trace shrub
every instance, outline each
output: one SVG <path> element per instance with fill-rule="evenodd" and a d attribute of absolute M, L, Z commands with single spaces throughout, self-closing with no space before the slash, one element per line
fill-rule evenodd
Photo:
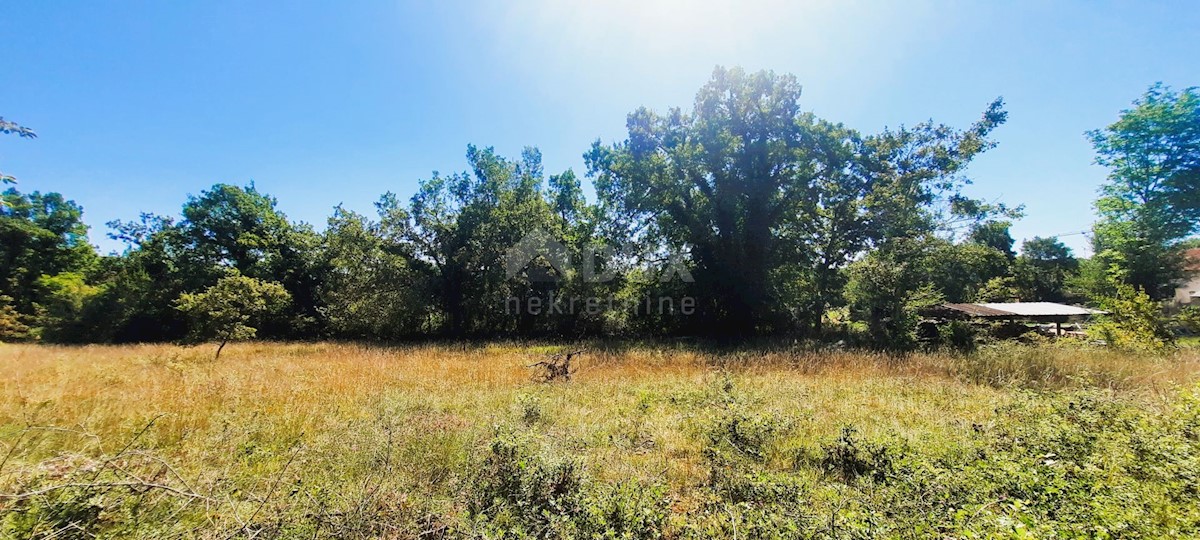
<path fill-rule="evenodd" d="M 221 351 L 228 341 L 254 338 L 257 333 L 257 327 L 267 316 L 280 312 L 291 300 L 290 294 L 281 284 L 243 276 L 236 272 L 221 279 L 214 285 L 199 293 L 185 293 L 178 298 L 176 307 L 192 320 L 191 339 L 198 341 L 214 338 L 220 342 L 214 357 L 219 357 Z"/>
<path fill-rule="evenodd" d="M 863 440 L 858 436 L 857 431 L 853 426 L 844 426 L 838 439 L 832 443 L 822 446 L 823 457 L 821 461 L 821 467 L 827 473 L 832 474 L 844 482 L 850 482 L 861 477 L 867 477 L 883 482 L 892 471 L 897 452 L 888 446 Z"/>
<path fill-rule="evenodd" d="M 548 462 L 529 452 L 517 441 L 508 437 L 497 437 L 491 442 L 488 454 L 473 479 L 468 510 L 469 517 L 481 536 L 499 538 L 602 538 L 643 539 L 660 538 L 666 525 L 669 508 L 662 487 L 645 485 L 635 480 L 607 485 L 585 485 L 580 465 L 573 461 Z"/>
<path fill-rule="evenodd" d="M 942 345 L 954 350 L 964 352 L 970 352 L 975 350 L 977 345 L 976 341 L 977 333 L 975 329 L 970 323 L 963 321 L 952 320 L 938 328 L 938 333 L 939 341 Z"/>
<path fill-rule="evenodd" d="M 24 321 L 25 317 L 20 314 L 12 304 L 13 299 L 9 296 L 0 294 L 0 342 L 7 341 L 19 341 L 27 339 L 31 336 L 31 328 Z"/>
<path fill-rule="evenodd" d="M 1118 349 L 1162 352 L 1174 345 L 1174 336 L 1160 304 L 1152 300 L 1146 293 L 1127 284 L 1118 282 L 1113 285 L 1115 292 L 1113 296 L 1102 298 L 1100 302 L 1101 307 L 1110 312 L 1090 328 L 1089 333 Z"/>

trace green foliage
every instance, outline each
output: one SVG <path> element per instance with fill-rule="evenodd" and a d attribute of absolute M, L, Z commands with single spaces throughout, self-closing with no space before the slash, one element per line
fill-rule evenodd
<path fill-rule="evenodd" d="M 593 248 L 607 244 L 597 222 L 595 208 L 585 204 L 577 178 L 569 171 L 550 177 L 547 191 L 540 151 L 527 147 L 519 161 L 506 160 L 490 148 L 481 149 L 471 146 L 466 154 L 473 172 L 431 178 L 422 182 L 408 209 L 410 220 L 400 241 L 411 250 L 410 264 L 417 279 L 418 292 L 429 297 L 436 308 L 435 329 L 451 336 L 499 334 L 503 333 L 571 335 L 599 331 L 604 322 L 601 315 L 580 311 L 553 313 L 512 308 L 512 298 L 523 307 L 531 297 L 546 301 L 552 294 L 559 297 L 602 298 L 616 293 L 618 283 L 600 279 L 591 280 L 580 270 L 592 262 L 595 276 L 605 275 L 613 262 L 611 256 L 593 257 Z M 506 264 L 507 250 L 529 237 L 558 242 L 571 266 L 559 272 L 541 252 L 524 268 L 510 276 Z"/>
<path fill-rule="evenodd" d="M 1028 294 L 1022 300 L 1035 301 L 1062 302 L 1066 300 L 1068 284 L 1077 274 L 1080 265 L 1069 248 L 1053 237 L 1047 238 L 1035 237 L 1024 242 L 1013 271 L 1016 286 Z"/>
<path fill-rule="evenodd" d="M 43 320 L 47 309 L 56 310 L 60 305 L 59 288 L 42 286 L 44 276 L 68 276 L 82 287 L 97 261 L 94 249 L 87 241 L 87 228 L 82 221 L 82 208 L 57 193 L 39 193 L 23 194 L 11 188 L 3 193 L 4 205 L 0 209 L 0 294 L 10 297 L 10 308 L 28 325 L 35 328 L 45 325 L 62 327 L 67 321 L 63 317 L 68 314 L 58 310 L 49 314 L 50 319 Z M 74 308 L 76 303 L 72 301 L 69 306 Z"/>
<path fill-rule="evenodd" d="M 292 298 L 287 312 L 264 322 L 258 333 L 270 337 L 309 337 L 318 331 L 321 318 L 318 291 L 322 276 L 319 236 L 307 225 L 291 223 L 276 207 L 275 199 L 258 191 L 253 185 L 245 187 L 218 184 L 185 202 L 180 220 L 144 213 L 138 221 L 109 223 L 112 237 L 130 244 L 125 254 L 103 266 L 104 277 L 121 286 L 109 288 L 96 302 L 109 310 L 110 321 L 94 328 L 95 339 L 119 341 L 146 341 L 184 338 L 188 324 L 172 304 L 185 293 L 197 293 L 214 284 L 231 269 L 247 277 L 280 283 Z"/>
<path fill-rule="evenodd" d="M 1200 307 L 1194 306 L 1186 306 L 1176 315 L 1173 322 L 1182 332 L 1191 335 L 1200 335 Z"/>
<path fill-rule="evenodd" d="M 1115 295 L 1099 299 L 1099 306 L 1109 313 L 1102 317 L 1101 321 L 1088 328 L 1089 333 L 1118 349 L 1157 351 L 1163 351 L 1173 346 L 1175 338 L 1161 304 L 1151 299 L 1149 295 L 1125 283 L 1115 282 L 1112 286 L 1115 291 Z"/>
<path fill-rule="evenodd" d="M 374 223 L 362 215 L 337 207 L 322 238 L 321 251 L 326 269 L 320 292 L 322 314 L 331 332 L 341 336 L 380 339 L 389 339 L 434 331 L 435 300 L 423 275 L 414 268 L 413 247 L 405 238 L 409 231 L 409 217 L 393 195 L 387 194 L 376 204 L 380 220 Z"/>
<path fill-rule="evenodd" d="M 12 304 L 12 298 L 5 295 L 0 295 L 0 342 L 9 341 L 22 341 L 29 338 L 31 334 L 31 328 L 25 324 L 23 315 L 18 312 Z"/>
<path fill-rule="evenodd" d="M 31 129 L 10 121 L 7 121 L 0 117 L 0 134 L 13 134 L 23 138 L 37 138 L 36 133 Z M 0 172 L 0 185 L 16 183 L 16 179 L 13 177 Z M 0 207 L 7 205 L 8 201 L 0 201 Z"/>
<path fill-rule="evenodd" d="M 975 350 L 977 346 L 978 333 L 974 327 L 966 321 L 952 320 L 938 327 L 939 336 L 938 337 L 939 343 L 953 350 L 961 352 L 970 352 Z"/>
<path fill-rule="evenodd" d="M 1130 109 L 1123 111 L 1119 120 L 1106 128 L 1088 132 L 1097 153 L 1097 163 L 1110 169 L 1109 179 L 1095 205 L 1101 220 L 1095 225 L 1094 250 L 1103 264 L 1121 267 L 1123 281 L 1147 292 L 1154 299 L 1164 299 L 1172 294 L 1174 284 L 1183 274 L 1184 262 L 1178 242 L 1200 231 L 1200 160 L 1200 94 L 1192 87 L 1177 93 L 1158 83 L 1149 89 Z"/>
<path fill-rule="evenodd" d="M 945 295 L 931 283 L 926 263 L 932 259 L 927 244 L 918 242 L 895 242 L 889 249 L 875 251 L 850 266 L 847 271 L 849 277 L 845 292 L 855 318 L 866 322 L 871 343 L 878 349 L 913 350 L 918 342 L 917 329 L 921 311 L 946 301 Z"/>
<path fill-rule="evenodd" d="M 862 440 L 854 427 L 848 425 L 843 427 L 837 440 L 822 446 L 821 451 L 823 455 L 819 463 L 823 470 L 844 482 L 851 482 L 863 476 L 878 482 L 884 481 L 893 473 L 896 451 L 887 445 Z"/>
<path fill-rule="evenodd" d="M 662 487 L 644 485 L 636 481 L 623 482 L 606 486 L 585 485 L 580 465 L 571 461 L 551 463 L 531 453 L 517 440 L 510 437 L 497 437 L 491 441 L 489 451 L 473 479 L 467 513 L 477 535 L 489 538 L 579 538 L 650 539 L 662 537 L 668 511 Z"/>
<path fill-rule="evenodd" d="M 986 303 L 997 302 L 1011 302 L 1023 300 L 1026 298 L 1023 294 L 1023 290 L 1017 283 L 1017 279 L 1010 276 L 996 277 L 989 280 L 974 292 L 972 300 L 976 302 Z"/>
<path fill-rule="evenodd" d="M 258 327 L 266 317 L 282 310 L 291 299 L 287 291 L 280 283 L 267 282 L 234 273 L 218 280 L 216 284 L 198 293 L 186 293 L 180 296 L 176 303 L 176 308 L 187 315 L 191 322 L 191 338 L 196 341 L 215 339 L 221 342 L 217 355 L 226 342 L 254 338 Z"/>
<path fill-rule="evenodd" d="M 991 220 L 979 223 L 972 227 L 969 236 L 969 242 L 989 247 L 1003 254 L 1010 260 L 1017 256 L 1013 250 L 1015 242 L 1010 233 L 1011 222 Z"/>
<path fill-rule="evenodd" d="M 628 139 L 611 147 L 596 143 L 586 157 L 603 207 L 625 237 L 638 239 L 646 253 L 686 252 L 697 282 L 689 287 L 701 301 L 697 329 L 718 334 L 744 334 L 801 327 L 816 328 L 827 309 L 841 303 L 842 267 L 876 241 L 934 230 L 948 216 L 974 213 L 972 220 L 989 213 L 985 206 L 960 196 L 961 170 L 975 155 L 993 146 L 987 135 L 1006 118 L 999 100 L 990 105 L 979 122 L 961 132 L 930 123 L 865 137 L 842 126 L 821 120 L 799 107 L 800 85 L 793 76 L 719 68 L 698 94 L 691 113 L 673 109 L 663 116 L 643 108 L 628 115 Z"/>
<path fill-rule="evenodd" d="M 65 272 L 53 276 L 43 275 L 38 279 L 37 284 L 42 301 L 38 304 L 40 315 L 39 320 L 42 327 L 41 338 L 49 341 L 62 342 L 76 341 L 88 334 L 83 326 L 84 322 L 84 312 L 104 289 L 101 287 L 88 284 L 85 275 L 72 272 Z"/>

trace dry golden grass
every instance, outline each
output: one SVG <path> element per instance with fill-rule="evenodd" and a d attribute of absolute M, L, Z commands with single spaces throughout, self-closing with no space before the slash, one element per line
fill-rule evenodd
<path fill-rule="evenodd" d="M 738 404 L 757 415 L 786 418 L 789 448 L 800 450 L 835 436 L 845 424 L 869 436 L 898 437 L 929 450 L 963 444 L 972 425 L 988 424 L 1019 387 L 1050 389 L 1082 385 L 1108 387 L 1153 401 L 1160 391 L 1200 379 L 1200 356 L 1188 351 L 1169 358 L 1133 358 L 1117 353 L 1068 347 L 1008 348 L 968 357 L 931 354 L 900 358 L 860 352 L 816 351 L 783 347 L 717 352 L 691 347 L 587 347 L 571 383 L 533 383 L 528 366 L 556 348 L 518 344 L 378 346 L 325 343 L 307 344 L 247 343 L 230 345 L 216 362 L 209 347 L 185 348 L 171 345 L 83 346 L 0 345 L 0 453 L 11 454 L 0 468 L 0 493 L 11 493 L 119 453 L 139 430 L 150 425 L 133 446 L 169 464 L 175 481 L 211 498 L 203 514 L 209 526 L 233 527 L 263 512 L 289 512 L 276 492 L 280 483 L 311 499 L 315 507 L 335 508 L 382 490 L 400 507 L 413 497 L 455 505 L 454 493 L 470 475 L 467 465 L 496 433 L 521 433 L 542 455 L 577 458 L 597 480 L 643 479 L 669 486 L 680 506 L 687 507 L 690 488 L 703 482 L 708 471 L 702 455 L 707 406 L 723 387 L 735 388 Z"/>

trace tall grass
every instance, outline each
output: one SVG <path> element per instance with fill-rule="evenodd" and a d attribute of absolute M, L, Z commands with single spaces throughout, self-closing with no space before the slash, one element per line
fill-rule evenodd
<path fill-rule="evenodd" d="M 1200 355 L 1187 351 L 1166 358 L 1133 357 L 1098 349 L 1057 345 L 986 347 L 969 356 L 932 353 L 903 356 L 780 344 L 718 349 L 697 344 L 588 343 L 570 383 L 537 384 L 527 366 L 560 347 L 516 342 L 457 345 L 234 344 L 213 362 L 210 349 L 157 345 L 67 347 L 0 344 L 0 531 L 34 537 L 103 534 L 148 537 L 306 536 L 335 537 L 491 536 L 520 531 L 537 536 L 579 536 L 651 530 L 673 537 L 726 533 L 729 522 L 748 531 L 793 530 L 798 535 L 836 535 L 842 525 L 859 527 L 865 507 L 908 517 L 901 491 L 885 496 L 872 483 L 915 489 L 914 462 L 928 470 L 981 467 L 963 456 L 994 452 L 1009 456 L 1004 440 L 1011 414 L 1043 422 L 1042 406 L 1097 392 L 1130 418 L 1153 418 L 1176 407 L 1177 395 L 1200 378 Z M 994 505 L 972 509 L 1001 523 L 1020 510 Z M 950 530 L 965 530 L 946 513 L 930 518 Z M 1144 443 L 1160 433 L 1133 431 Z M 1170 440 L 1192 453 L 1196 442 Z M 1180 464 L 1177 448 L 1162 463 Z M 1176 507 L 1152 500 L 1162 512 Z M 996 494 L 990 483 L 978 493 Z"/>

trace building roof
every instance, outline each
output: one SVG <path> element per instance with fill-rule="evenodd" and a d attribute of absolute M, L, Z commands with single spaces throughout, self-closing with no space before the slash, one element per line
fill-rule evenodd
<path fill-rule="evenodd" d="M 958 303 L 948 303 L 941 306 L 941 308 L 961 312 L 971 316 L 983 317 L 1000 316 L 1012 316 L 1009 312 L 988 307 L 982 304 Z"/>
<path fill-rule="evenodd" d="M 1054 317 L 1085 316 L 1105 313 L 1101 311 L 1080 307 L 1048 302 L 1012 302 L 1010 303 L 975 303 L 961 304 L 957 303 L 943 304 L 941 308 L 963 313 L 972 317 L 995 318 Z"/>

